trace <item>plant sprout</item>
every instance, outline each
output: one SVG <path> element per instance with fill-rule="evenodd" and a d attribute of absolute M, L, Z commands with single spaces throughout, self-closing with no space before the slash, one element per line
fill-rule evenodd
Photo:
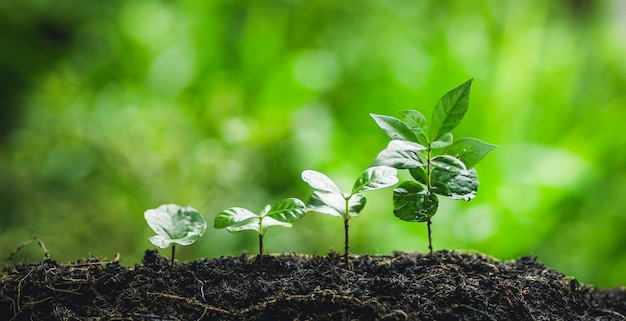
<path fill-rule="evenodd" d="M 267 205 L 261 213 L 257 214 L 250 211 L 244 208 L 236 207 L 228 208 L 217 214 L 214 223 L 214 228 L 219 229 L 225 228 L 230 232 L 238 232 L 246 230 L 252 230 L 258 232 L 259 246 L 259 253 L 260 261 L 263 262 L 263 237 L 267 228 L 274 226 L 292 227 L 290 223 L 303 217 L 306 213 L 306 206 L 302 201 L 296 198 L 289 198 L 281 201 L 272 206 Z"/>
<path fill-rule="evenodd" d="M 157 235 L 151 236 L 148 240 L 154 245 L 161 248 L 166 248 L 171 245 L 172 250 L 171 261 L 173 267 L 175 258 L 175 245 L 177 244 L 185 246 L 193 243 L 202 236 L 206 228 L 207 224 L 203 217 L 193 208 L 189 206 L 181 206 L 173 204 L 166 204 L 158 207 L 158 208 L 145 211 L 144 216 L 148 224 Z"/>
<path fill-rule="evenodd" d="M 361 211 L 364 207 L 366 202 L 366 198 L 361 192 L 379 189 L 395 185 L 398 181 L 396 169 L 388 166 L 377 166 L 366 169 L 356 180 L 350 193 L 343 193 L 332 180 L 322 173 L 312 170 L 304 170 L 301 175 L 304 182 L 305 182 L 315 190 L 311 197 L 308 205 L 309 210 L 328 215 L 337 217 L 343 220 L 344 224 L 344 236 L 345 240 L 344 245 L 345 249 L 344 258 L 347 266 L 350 267 L 349 254 L 349 220 L 354 216 L 358 216 Z"/>
<path fill-rule="evenodd" d="M 371 114 L 376 123 L 391 139 L 387 147 L 377 157 L 372 166 L 391 166 L 398 169 L 408 169 L 411 175 L 417 181 L 407 181 L 400 184 L 394 191 L 393 197 L 394 215 L 403 220 L 413 222 L 427 222 L 430 255 L 433 254 L 431 231 L 431 220 L 438 208 L 438 195 L 447 196 L 454 199 L 472 200 L 476 195 L 479 183 L 474 166 L 497 146 L 472 138 L 462 138 L 455 141 L 451 132 L 460 122 L 466 113 L 469 103 L 469 96 L 472 79 L 451 90 L 442 97 L 434 108 L 430 124 L 420 112 L 413 110 L 403 112 L 405 121 L 390 116 Z"/>

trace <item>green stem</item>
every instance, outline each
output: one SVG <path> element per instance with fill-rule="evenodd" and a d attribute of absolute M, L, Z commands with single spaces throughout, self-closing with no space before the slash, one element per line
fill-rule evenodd
<path fill-rule="evenodd" d="M 171 264 L 172 268 L 174 266 L 175 258 L 175 244 L 172 244 L 171 262 Z"/>

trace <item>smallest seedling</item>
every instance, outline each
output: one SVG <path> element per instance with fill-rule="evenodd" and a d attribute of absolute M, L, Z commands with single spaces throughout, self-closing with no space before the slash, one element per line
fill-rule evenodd
<path fill-rule="evenodd" d="M 259 245 L 259 257 L 261 262 L 263 262 L 263 237 L 268 227 L 275 226 L 292 227 L 290 223 L 303 217 L 307 211 L 305 204 L 300 200 L 296 198 L 287 198 L 271 206 L 267 205 L 263 211 L 258 214 L 250 211 L 244 208 L 236 207 L 228 208 L 217 214 L 215 219 L 214 226 L 217 229 L 227 228 L 228 231 L 233 233 L 248 230 L 256 231 L 258 233 Z"/>
<path fill-rule="evenodd" d="M 203 217 L 193 208 L 189 206 L 181 206 L 173 204 L 166 204 L 158 207 L 158 208 L 145 211 L 144 216 L 148 224 L 157 234 L 148 239 L 154 245 L 161 248 L 166 248 L 171 245 L 172 247 L 171 264 L 174 265 L 175 255 L 175 245 L 178 244 L 184 246 L 192 244 L 201 237 L 206 229 L 207 224 Z"/>

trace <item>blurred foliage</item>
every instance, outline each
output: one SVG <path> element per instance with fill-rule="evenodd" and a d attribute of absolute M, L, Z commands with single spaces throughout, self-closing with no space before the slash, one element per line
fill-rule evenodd
<path fill-rule="evenodd" d="M 221 209 L 237 206 L 258 210 L 285 197 L 307 198 L 311 191 L 300 179 L 302 169 L 322 170 L 346 189 L 386 144 L 387 137 L 368 116 L 369 112 L 393 115 L 404 109 L 417 109 L 428 114 L 441 95 L 470 78 L 475 77 L 469 110 L 456 136 L 474 136 L 500 146 L 477 167 L 481 184 L 477 199 L 465 204 L 443 200 L 432 227 L 435 248 L 472 249 L 505 259 L 533 253 L 551 267 L 589 283 L 607 287 L 626 283 L 626 137 L 623 122 L 626 117 L 626 6 L 620 0 L 598 1 L 315 1 L 293 0 L 255 1 L 157 1 L 153 0 L 113 1 L 22 0 L 0 2 L 0 254 L 7 256 L 19 243 L 38 235 L 56 260 L 70 261 L 91 255 L 112 258 L 119 251 L 124 264 L 140 262 L 151 234 L 142 212 L 168 202 L 195 207 L 210 223 Z M 391 189 L 371 193 L 361 217 L 351 221 L 351 242 L 353 253 L 389 253 L 395 250 L 427 251 L 426 225 L 405 223 L 392 216 Z M 276 231 L 265 240 L 269 252 L 327 253 L 332 247 L 341 251 L 343 226 L 328 216 L 309 214 L 291 229 Z M 254 232 L 235 235 L 209 228 L 200 241 L 179 251 L 179 260 L 237 254 L 243 250 L 256 253 Z M 23 260 L 41 260 L 39 248 L 28 248 L 19 256 Z"/>

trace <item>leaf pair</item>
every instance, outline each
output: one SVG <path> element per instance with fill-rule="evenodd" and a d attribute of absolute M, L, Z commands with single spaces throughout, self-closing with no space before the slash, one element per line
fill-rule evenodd
<path fill-rule="evenodd" d="M 258 214 L 241 207 L 234 207 L 223 210 L 215 217 L 214 227 L 218 229 L 225 228 L 230 232 L 237 232 L 247 230 L 252 230 L 257 232 L 258 234 L 263 235 L 266 229 L 273 226 L 291 227 L 291 222 L 300 219 L 305 215 L 307 210 L 305 204 L 300 200 L 296 198 L 288 198 L 277 203 L 272 206 L 268 205 Z"/>
<path fill-rule="evenodd" d="M 366 199 L 362 192 L 384 188 L 394 185 L 398 182 L 396 169 L 388 166 L 375 166 L 367 169 L 356 180 L 350 193 L 341 192 L 338 186 L 327 176 L 319 172 L 312 170 L 304 170 L 301 175 L 304 182 L 305 182 L 315 190 L 311 197 L 308 205 L 310 210 L 320 213 L 337 217 L 346 220 L 354 216 L 358 216 L 365 205 Z"/>

